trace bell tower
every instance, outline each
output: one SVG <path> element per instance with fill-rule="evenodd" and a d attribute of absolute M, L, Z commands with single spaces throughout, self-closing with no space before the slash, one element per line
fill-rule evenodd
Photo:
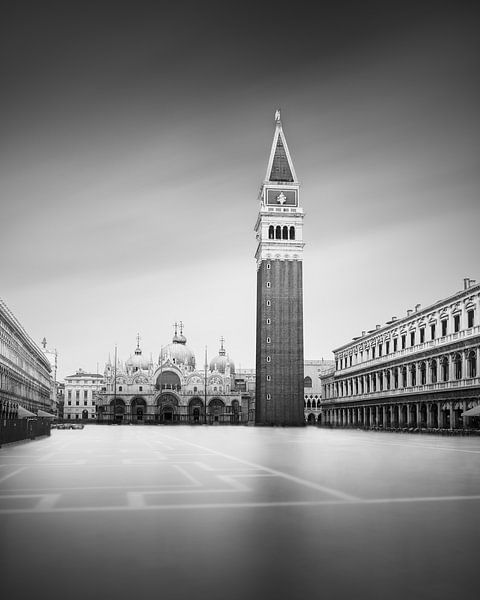
<path fill-rule="evenodd" d="M 259 193 L 260 209 L 255 228 L 258 245 L 256 253 L 257 271 L 256 379 L 255 422 L 259 425 L 279 425 L 296 426 L 304 424 L 303 372 L 304 366 L 303 339 L 303 283 L 302 279 L 303 237 L 303 223 L 304 213 L 299 201 L 299 184 L 283 130 L 280 113 L 278 109 L 275 114 L 275 130 L 265 178 Z"/>

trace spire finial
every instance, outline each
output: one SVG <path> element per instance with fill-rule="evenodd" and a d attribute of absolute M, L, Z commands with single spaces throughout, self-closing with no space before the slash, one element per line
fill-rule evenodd
<path fill-rule="evenodd" d="M 177 337 L 178 328 L 178 324 L 176 321 L 173 326 L 174 326 L 175 337 L 176 335 Z"/>
<path fill-rule="evenodd" d="M 139 347 L 140 341 L 140 336 L 138 332 L 137 334 L 137 349 L 139 349 L 140 345 Z"/>
<path fill-rule="evenodd" d="M 220 356 L 224 356 L 225 355 L 224 342 L 225 340 L 223 336 L 222 335 L 220 339 L 221 347 L 219 353 Z"/>
<path fill-rule="evenodd" d="M 47 341 L 45 336 L 42 341 L 42 346 L 43 344 L 44 349 L 46 349 Z"/>
<path fill-rule="evenodd" d="M 184 325 L 182 321 L 179 322 L 180 330 L 180 335 L 183 335 L 183 327 Z"/>
<path fill-rule="evenodd" d="M 277 109 L 275 113 L 275 121 L 277 124 L 281 124 L 281 116 L 280 109 Z"/>

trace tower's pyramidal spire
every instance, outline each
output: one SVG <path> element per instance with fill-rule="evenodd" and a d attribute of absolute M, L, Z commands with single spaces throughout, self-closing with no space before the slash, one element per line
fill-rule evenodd
<path fill-rule="evenodd" d="M 276 125 L 265 179 L 266 182 L 273 182 L 297 183 L 297 178 L 283 129 L 279 109 L 275 114 L 275 121 Z"/>

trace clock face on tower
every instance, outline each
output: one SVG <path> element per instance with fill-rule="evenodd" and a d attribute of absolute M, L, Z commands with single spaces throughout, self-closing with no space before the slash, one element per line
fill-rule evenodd
<path fill-rule="evenodd" d="M 266 189 L 266 204 L 270 206 L 275 206 L 279 207 L 284 206 L 297 206 L 297 191 L 289 189 L 275 189 Z"/>

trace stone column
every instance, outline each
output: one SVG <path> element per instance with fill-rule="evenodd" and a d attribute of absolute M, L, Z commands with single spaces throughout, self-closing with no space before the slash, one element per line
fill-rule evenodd
<path fill-rule="evenodd" d="M 453 401 L 450 405 L 450 410 L 449 408 L 450 414 L 450 429 L 455 429 L 457 425 L 456 422 L 456 414 L 454 408 L 454 403 Z"/>
<path fill-rule="evenodd" d="M 455 377 L 454 368 L 454 363 L 453 356 L 449 354 L 448 356 L 449 364 L 449 370 L 448 368 L 449 374 L 449 381 L 454 381 Z"/>
<path fill-rule="evenodd" d="M 409 404 L 407 404 L 407 427 L 413 427 L 413 422 L 412 413 L 412 409 L 411 411 L 412 406 Z"/>
<path fill-rule="evenodd" d="M 384 429 L 387 425 L 387 407 L 386 405 L 382 405 L 381 409 L 382 411 L 382 417 L 383 421 L 382 421 Z"/>
<path fill-rule="evenodd" d="M 469 426 L 469 417 L 462 417 L 462 428 L 467 429 Z M 463 408 L 462 412 L 464 412 L 468 409 L 468 405 L 467 401 L 463 401 Z"/>
<path fill-rule="evenodd" d="M 426 404 L 427 412 L 427 428 L 432 428 L 432 421 L 431 406 L 430 404 Z"/>
<path fill-rule="evenodd" d="M 420 427 L 421 423 L 421 403 L 419 402 L 417 402 L 415 406 L 416 412 L 416 426 L 419 427 Z"/>
<path fill-rule="evenodd" d="M 461 353 L 462 377 L 460 378 L 463 380 L 467 378 L 467 350 L 463 350 Z"/>

